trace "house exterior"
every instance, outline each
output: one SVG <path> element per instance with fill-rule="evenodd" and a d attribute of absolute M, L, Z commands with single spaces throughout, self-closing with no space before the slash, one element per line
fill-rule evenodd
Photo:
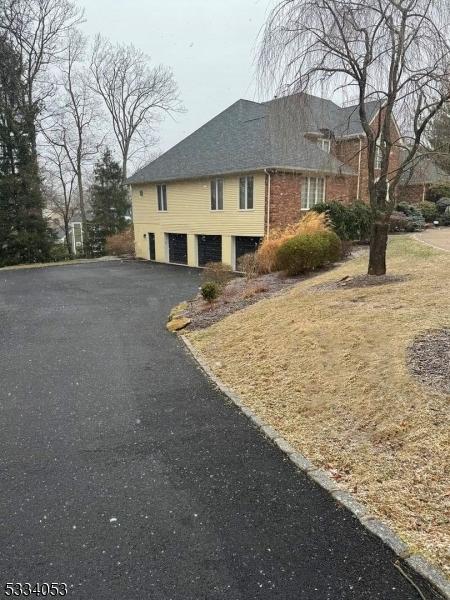
<path fill-rule="evenodd" d="M 151 260 L 203 267 L 209 261 L 222 261 L 235 268 L 239 257 L 255 249 L 261 238 L 272 230 L 297 221 L 316 203 L 328 200 L 347 202 L 357 199 L 368 200 L 365 136 L 360 123 L 357 106 L 341 107 L 329 100 L 305 94 L 298 94 L 262 103 L 239 100 L 171 149 L 137 172 L 127 181 L 131 184 L 136 256 Z M 365 106 L 373 127 L 377 128 L 380 113 L 378 102 L 370 102 Z M 399 156 L 393 151 L 392 161 L 394 165 Z"/>

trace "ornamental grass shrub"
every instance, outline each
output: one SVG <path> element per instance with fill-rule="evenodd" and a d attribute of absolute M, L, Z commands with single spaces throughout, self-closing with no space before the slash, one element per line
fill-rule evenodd
<path fill-rule="evenodd" d="M 256 261 L 256 268 L 259 273 L 268 273 L 280 270 L 277 263 L 277 256 L 279 248 L 287 241 L 300 234 L 305 234 L 330 231 L 331 229 L 329 218 L 326 213 L 318 213 L 311 211 L 306 214 L 298 223 L 288 226 L 282 229 L 275 229 L 267 236 L 262 241 L 255 255 Z"/>
<path fill-rule="evenodd" d="M 299 234 L 285 241 L 278 250 L 277 255 L 277 265 L 279 269 L 285 271 L 287 275 L 293 276 L 311 271 L 336 261 L 340 260 L 342 252 L 341 241 L 338 235 L 332 231 L 315 231 L 317 232 Z"/>

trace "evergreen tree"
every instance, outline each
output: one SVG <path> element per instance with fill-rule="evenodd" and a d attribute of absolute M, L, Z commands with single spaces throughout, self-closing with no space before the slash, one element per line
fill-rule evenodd
<path fill-rule="evenodd" d="M 450 173 L 450 104 L 446 103 L 435 118 L 433 122 L 430 139 L 430 144 L 434 153 L 433 157 L 436 162 L 445 172 Z"/>
<path fill-rule="evenodd" d="M 0 40 L 0 266 L 48 260 L 53 241 L 51 233 L 42 214 L 43 202 L 37 165 L 34 154 L 33 143 L 37 108 L 30 109 L 24 100 L 25 92 L 19 58 L 5 38 L 1 35 Z"/>
<path fill-rule="evenodd" d="M 127 188 L 123 185 L 122 170 L 118 162 L 113 159 L 110 149 L 106 149 L 102 157 L 96 164 L 94 170 L 94 183 L 91 189 L 91 202 L 93 215 L 92 226 L 93 230 L 91 234 L 92 236 L 94 245 L 100 243 L 103 249 L 106 238 L 123 230 L 128 226 L 128 222 L 126 218 L 130 209 Z"/>

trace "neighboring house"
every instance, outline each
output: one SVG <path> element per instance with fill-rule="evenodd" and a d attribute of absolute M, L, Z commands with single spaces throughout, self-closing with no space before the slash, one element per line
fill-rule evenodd
<path fill-rule="evenodd" d="M 340 107 L 331 101 L 306 94 L 298 94 L 264 103 L 239 100 L 178 144 L 129 178 L 132 194 L 136 255 L 145 259 L 203 267 L 207 262 L 220 260 L 235 267 L 240 256 L 255 249 L 261 238 L 271 230 L 299 220 L 302 214 L 315 204 L 327 200 L 349 201 L 368 198 L 365 136 L 360 123 L 357 106 Z M 375 130 L 379 119 L 379 103 L 370 101 L 366 107 Z M 391 159 L 394 166 L 399 157 L 395 154 Z"/>

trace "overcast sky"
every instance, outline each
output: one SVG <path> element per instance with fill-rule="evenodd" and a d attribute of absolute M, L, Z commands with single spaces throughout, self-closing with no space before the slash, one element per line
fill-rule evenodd
<path fill-rule="evenodd" d="M 175 115 L 175 121 L 167 117 L 160 127 L 160 150 L 166 150 L 214 116 L 240 98 L 257 100 L 255 69 L 255 60 L 258 35 L 270 8 L 274 4 L 273 0 L 84 0 L 80 0 L 86 14 L 85 32 L 92 36 L 98 32 L 116 42 L 132 43 L 149 55 L 154 63 L 161 63 L 171 67 L 180 89 L 181 99 L 186 110 L 185 114 Z"/>

